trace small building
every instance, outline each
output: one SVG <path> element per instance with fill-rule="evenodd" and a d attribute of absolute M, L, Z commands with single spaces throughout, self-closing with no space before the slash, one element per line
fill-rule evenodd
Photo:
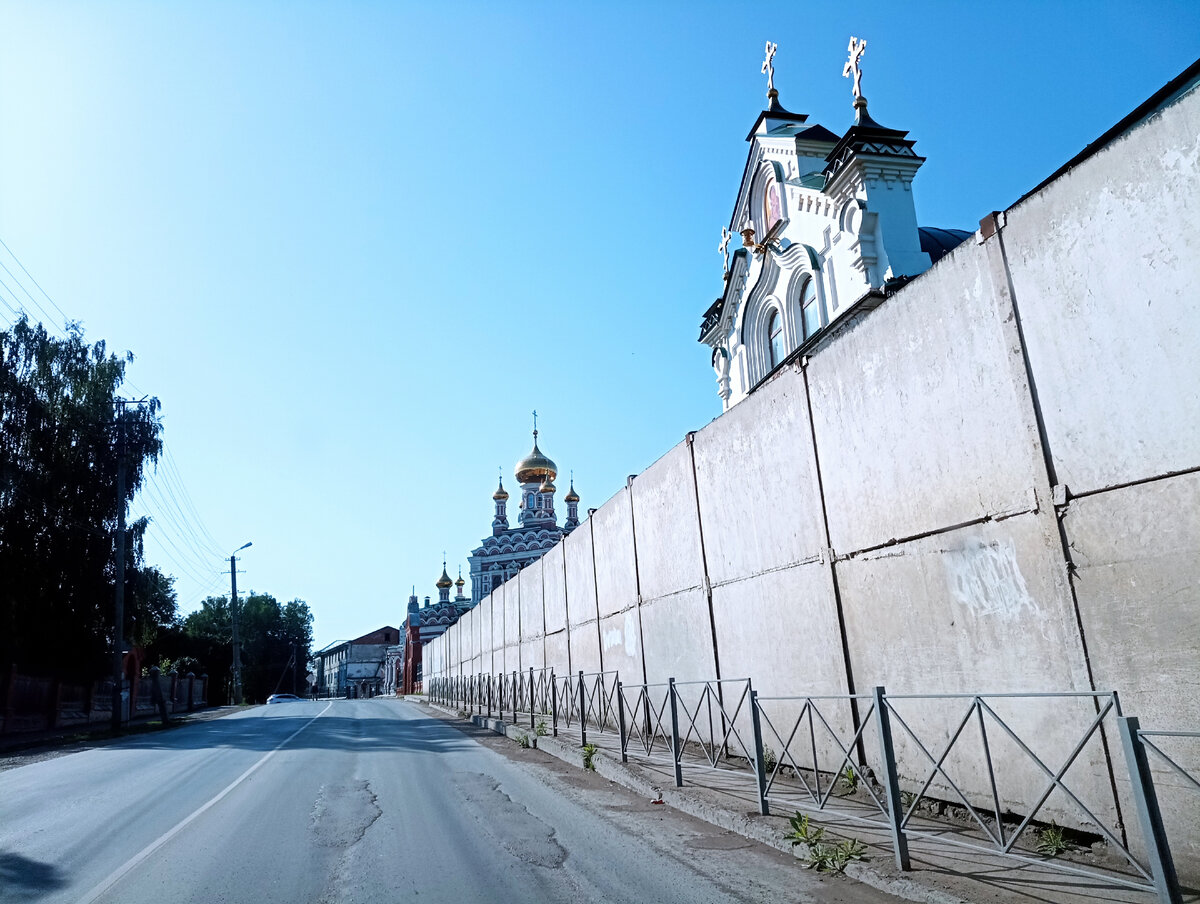
<path fill-rule="evenodd" d="M 323 696 L 371 696 L 383 692 L 387 648 L 400 642 L 400 630 L 391 626 L 385 626 L 353 640 L 336 641 L 313 654 L 316 694 Z"/>

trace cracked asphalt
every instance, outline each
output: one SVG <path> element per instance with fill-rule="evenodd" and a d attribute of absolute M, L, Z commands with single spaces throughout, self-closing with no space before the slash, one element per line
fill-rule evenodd
<path fill-rule="evenodd" d="M 485 731 L 449 725 L 412 704 L 383 699 L 296 703 L 238 711 L 227 717 L 49 756 L 29 757 L 0 773 L 0 902 L 136 902 L 281 904 L 404 901 L 439 902 L 796 902 L 880 902 L 897 900 L 845 879 L 816 876 L 785 855 L 641 798 L 606 780 Z"/>

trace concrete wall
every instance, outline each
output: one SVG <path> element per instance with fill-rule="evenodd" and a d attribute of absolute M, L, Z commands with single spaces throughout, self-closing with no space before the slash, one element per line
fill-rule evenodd
<path fill-rule="evenodd" d="M 625 682 L 751 677 L 763 696 L 862 693 L 881 683 L 892 693 L 1121 692 L 1124 707 L 1148 728 L 1200 730 L 1200 241 L 1195 204 L 1200 195 L 1200 92 L 1192 91 L 1004 214 L 996 222 L 876 308 L 847 318 L 801 361 L 780 370 L 747 399 L 675 447 L 602 506 L 553 552 L 493 593 L 479 611 L 490 615 L 492 670 L 551 666 L 557 671 L 618 671 Z M 995 703 L 996 712 L 1053 767 L 1063 762 L 1096 712 L 1090 698 Z M 1119 743 L 1096 736 L 1067 775 L 1068 784 L 1107 822 L 1135 825 Z M 1001 804 L 1021 813 L 1041 792 L 1044 776 L 1017 748 L 1000 740 L 992 751 L 1003 779 Z M 1186 796 L 1167 794 L 1163 804 L 1184 874 L 1196 875 L 1200 862 L 1200 825 Z M 971 702 L 900 702 L 929 738 L 946 738 Z M 979 757 L 948 760 L 947 769 L 984 806 L 991 793 Z M 899 738 L 901 768 L 910 783 L 922 779 L 927 766 L 913 743 Z M 1055 791 L 1041 817 L 1082 826 L 1067 800 Z M 1200 743 L 1173 754 L 1200 773 Z M 448 643 L 437 668 L 461 670 Z"/>

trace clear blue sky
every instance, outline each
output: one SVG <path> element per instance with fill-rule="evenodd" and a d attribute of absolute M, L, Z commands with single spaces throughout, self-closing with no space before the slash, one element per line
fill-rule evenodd
<path fill-rule="evenodd" d="M 921 224 L 967 228 L 1018 198 L 1200 55 L 1200 3 L 566 3 L 46 2 L 0 3 L 0 235 L 58 306 L 96 338 L 135 353 L 129 391 L 161 398 L 170 460 L 134 508 L 154 516 L 147 556 L 177 578 L 182 612 L 229 588 L 221 557 L 249 539 L 238 587 L 309 601 L 319 645 L 402 621 L 407 593 L 433 594 L 444 548 L 452 573 L 489 529 L 498 465 L 511 489 L 512 464 L 530 449 L 531 409 L 538 409 L 542 449 L 560 464 L 560 495 L 573 468 L 583 508 L 602 505 L 625 481 L 720 412 L 707 350 L 696 342 L 700 317 L 720 290 L 719 231 L 728 221 L 748 147 L 743 139 L 764 103 L 763 43 L 778 42 L 775 82 L 784 105 L 839 133 L 852 123 L 851 83 L 840 75 L 850 34 L 868 39 L 862 87 L 878 122 L 909 130 L 926 162 L 914 186 Z M 0 299 L 38 311 L 2 269 Z M 0 258 L 40 297 L 3 248 Z"/>

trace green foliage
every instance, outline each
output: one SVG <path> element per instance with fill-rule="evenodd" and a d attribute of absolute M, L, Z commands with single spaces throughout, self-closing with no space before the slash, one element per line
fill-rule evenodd
<path fill-rule="evenodd" d="M 845 769 L 839 776 L 839 783 L 841 788 L 846 792 L 852 794 L 857 791 L 860 780 L 859 776 L 851 766 L 847 765 Z"/>
<path fill-rule="evenodd" d="M 543 719 L 538 721 L 535 729 L 535 733 L 539 737 L 547 736 L 550 732 L 546 721 Z"/>
<path fill-rule="evenodd" d="M 583 765 L 585 769 L 595 771 L 594 759 L 598 751 L 597 745 L 589 743 L 583 746 L 582 751 Z"/>
<path fill-rule="evenodd" d="M 778 763 L 778 759 L 774 750 L 768 746 L 763 747 L 763 757 L 765 773 L 769 776 L 773 774 Z"/>
<path fill-rule="evenodd" d="M 517 736 L 517 740 L 520 747 L 524 749 L 530 748 L 530 739 L 528 734 L 523 733 Z"/>
<path fill-rule="evenodd" d="M 792 842 L 793 847 L 800 844 L 805 844 L 811 847 L 821 842 L 824 834 L 824 829 L 811 823 L 808 815 L 797 811 L 795 815 L 788 820 L 793 830 L 784 837 Z"/>
<path fill-rule="evenodd" d="M 807 814 L 797 812 L 789 821 L 792 831 L 783 836 L 795 846 L 803 843 L 808 849 L 807 867 L 820 872 L 842 872 L 850 861 L 863 859 L 867 848 L 863 843 L 855 838 L 838 842 L 824 840 L 824 829 L 811 823 Z"/>
<path fill-rule="evenodd" d="M 118 514 L 133 498 L 162 448 L 158 400 L 118 408 L 115 403 L 130 355 L 110 355 L 103 342 L 88 344 L 79 325 L 71 324 L 62 340 L 23 319 L 0 333 L 0 576 L 0 663 L 18 663 L 23 671 L 89 679 L 107 669 L 112 625 Z M 143 565 L 143 539 L 149 521 L 140 519 L 126 525 L 124 637 L 138 644 L 147 644 L 175 614 L 175 597 L 171 578 Z M 117 500 L 118 448 L 124 448 L 126 467 L 124 499 Z"/>
<path fill-rule="evenodd" d="M 239 633 L 242 645 L 243 691 L 247 700 L 261 702 L 278 688 L 291 693 L 291 670 L 288 666 L 295 644 L 296 658 L 297 691 L 301 693 L 312 641 L 312 616 L 305 601 L 295 600 L 282 605 L 270 594 L 251 593 L 243 598 L 239 593 Z M 232 667 L 232 620 L 228 597 L 209 597 L 182 621 L 180 636 L 175 638 L 170 656 L 198 660 L 209 674 L 214 690 L 209 694 L 212 701 L 226 698 Z"/>
<path fill-rule="evenodd" d="M 1064 835 L 1064 830 L 1052 821 L 1051 825 L 1041 828 L 1037 833 L 1037 852 L 1052 858 L 1056 857 L 1067 851 L 1070 846 Z"/>

